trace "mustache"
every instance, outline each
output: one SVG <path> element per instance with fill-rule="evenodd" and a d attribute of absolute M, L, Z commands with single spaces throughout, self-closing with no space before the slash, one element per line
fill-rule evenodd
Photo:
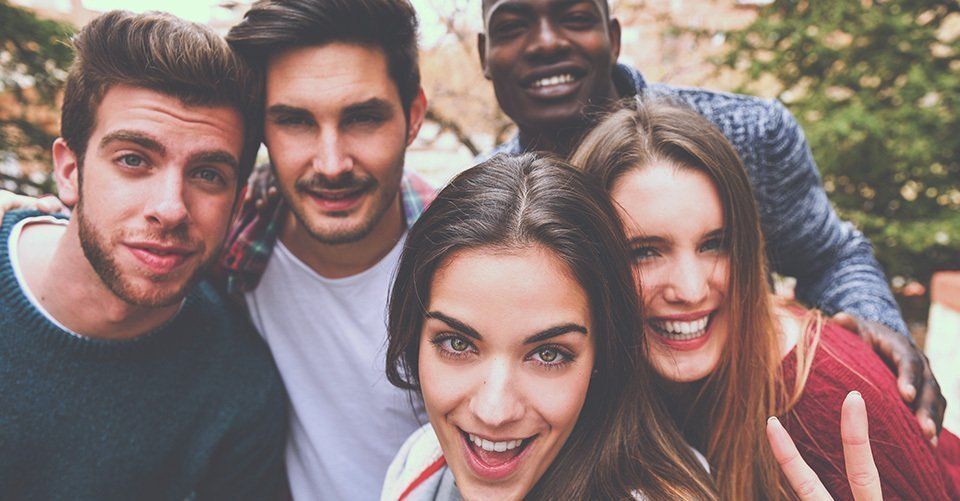
<path fill-rule="evenodd" d="M 192 249 L 193 250 L 203 250 L 204 246 L 201 240 L 190 238 L 187 226 L 184 224 L 165 230 L 147 229 L 125 232 L 123 238 L 129 240 L 142 241 L 159 243 Z"/>
<path fill-rule="evenodd" d="M 300 178 L 295 184 L 297 191 L 304 191 L 337 190 L 362 191 L 371 190 L 377 186 L 377 182 L 375 178 L 371 176 L 359 176 L 352 172 L 347 172 L 333 178 L 320 174 L 315 174 L 308 178 Z"/>

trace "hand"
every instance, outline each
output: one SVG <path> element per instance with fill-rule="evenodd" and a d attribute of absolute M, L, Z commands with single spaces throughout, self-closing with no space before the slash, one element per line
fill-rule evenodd
<path fill-rule="evenodd" d="M 268 202 L 277 197 L 279 193 L 273 171 L 268 162 L 254 167 L 248 182 L 246 192 L 244 198 L 244 202 L 253 202 L 258 212 L 262 209 L 268 206 Z"/>
<path fill-rule="evenodd" d="M 0 190 L 0 218 L 5 212 L 24 209 L 31 210 L 36 210 L 50 214 L 66 210 L 64 206 L 57 197 L 50 195 L 38 198 L 18 194 L 8 191 Z"/>
<path fill-rule="evenodd" d="M 840 426 L 846 473 L 855 501 L 881 501 L 882 497 L 879 475 L 872 454 L 869 439 L 867 414 L 864 401 L 859 392 L 853 391 L 848 394 L 842 405 Z M 833 499 L 813 470 L 804 462 L 791 438 L 776 417 L 771 417 L 767 424 L 767 436 L 775 457 L 780 465 L 791 486 L 802 501 L 817 501 Z"/>
<path fill-rule="evenodd" d="M 902 398 L 914 411 L 923 433 L 932 444 L 936 445 L 938 435 L 942 427 L 946 403 L 926 357 L 914 343 L 912 338 L 903 335 L 880 323 L 861 319 L 842 312 L 832 316 L 833 321 L 859 335 L 869 345 L 889 364 L 895 367 L 898 379 L 898 388 Z"/>

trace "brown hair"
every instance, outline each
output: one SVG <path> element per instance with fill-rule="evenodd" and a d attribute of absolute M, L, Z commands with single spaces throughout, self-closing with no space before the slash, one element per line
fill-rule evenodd
<path fill-rule="evenodd" d="M 406 0 L 258 0 L 246 13 L 243 21 L 231 28 L 226 38 L 231 46 L 262 71 L 271 56 L 290 48 L 341 42 L 370 46 L 381 50 L 386 57 L 390 76 L 397 86 L 403 108 L 407 111 L 419 93 L 420 85 L 417 37 L 418 21 L 412 5 Z"/>
<path fill-rule="evenodd" d="M 207 27 L 163 13 L 136 14 L 115 10 L 106 13 L 89 22 L 72 40 L 76 55 L 67 79 L 61 117 L 61 134 L 82 164 L 90 136 L 96 125 L 97 110 L 104 96 L 112 86 L 121 84 L 144 88 L 177 98 L 186 105 L 205 106 L 228 106 L 237 110 L 244 119 L 244 148 L 240 159 L 240 188 L 252 168 L 259 147 L 262 123 L 262 101 L 260 81 L 230 48 L 223 39 Z"/>
<path fill-rule="evenodd" d="M 672 425 L 652 389 L 652 370 L 645 358 L 643 345 L 635 335 L 640 329 L 637 298 L 619 218 L 602 190 L 577 170 L 557 160 L 528 154 L 517 157 L 497 156 L 458 175 L 430 205 L 409 232 L 390 299 L 386 375 L 395 386 L 419 391 L 418 360 L 420 337 L 435 272 L 449 256 L 462 249 L 523 249 L 537 244 L 554 253 L 568 268 L 588 297 L 595 347 L 595 368 L 578 421 L 558 455 L 528 496 L 535 499 L 629 499 L 637 489 L 652 499 L 713 499 L 712 481 Z"/>
<path fill-rule="evenodd" d="M 810 363 L 810 335 L 798 345 L 798 384 L 789 390 L 780 377 L 781 348 L 779 327 L 775 321 L 757 206 L 748 176 L 735 150 L 720 130 L 698 113 L 682 105 L 662 100 L 645 101 L 629 100 L 602 121 L 583 140 L 570 160 L 609 190 L 620 177 L 631 170 L 658 162 L 704 172 L 712 179 L 722 202 L 726 244 L 730 261 L 728 283 L 729 335 L 718 365 L 705 382 L 685 416 L 676 416 L 685 436 L 704 451 L 713 469 L 721 499 L 793 498 L 793 494 L 767 444 L 764 423 L 769 416 L 785 413 L 798 400 Z"/>

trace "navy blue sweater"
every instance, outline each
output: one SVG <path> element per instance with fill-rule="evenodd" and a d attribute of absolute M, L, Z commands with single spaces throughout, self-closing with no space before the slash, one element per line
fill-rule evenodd
<path fill-rule="evenodd" d="M 841 221 L 829 202 L 803 131 L 790 112 L 778 101 L 696 88 L 646 83 L 639 71 L 620 63 L 614 70 L 614 81 L 621 96 L 647 95 L 686 103 L 718 127 L 731 142 L 746 167 L 758 202 L 762 227 L 772 270 L 797 279 L 796 295 L 798 299 L 831 314 L 843 311 L 864 319 L 880 322 L 906 335 L 908 331 L 869 241 L 850 223 Z M 526 150 L 517 136 L 498 146 L 490 155 L 497 153 L 517 154 Z"/>
<path fill-rule="evenodd" d="M 9 256 L 10 232 L 15 223 L 31 213 L 15 212 L 5 216 L 0 231 L 0 499 L 101 500 L 267 499 L 283 487 L 283 456 L 286 429 L 285 394 L 269 352 L 242 315 L 228 310 L 209 285 L 201 284 L 190 293 L 178 315 L 164 327 L 131 340 L 112 341 L 83 338 L 61 330 L 36 309 L 18 285 Z"/>

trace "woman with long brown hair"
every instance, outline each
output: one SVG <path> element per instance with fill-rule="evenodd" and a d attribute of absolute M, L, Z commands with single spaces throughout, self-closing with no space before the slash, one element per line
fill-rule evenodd
<path fill-rule="evenodd" d="M 618 206 L 633 253 L 635 271 L 643 301 L 645 335 L 650 359 L 658 374 L 658 391 L 687 441 L 707 455 L 721 499 L 790 498 L 794 496 L 767 443 L 763 424 L 769 416 L 780 416 L 808 462 L 834 497 L 850 498 L 837 428 L 842 398 L 851 390 L 861 390 L 869 408 L 872 442 L 885 495 L 896 498 L 956 498 L 960 493 L 960 447 L 955 436 L 944 431 L 938 449 L 931 446 L 899 397 L 894 376 L 856 336 L 823 320 L 820 314 L 774 300 L 770 290 L 757 204 L 745 169 L 724 135 L 701 115 L 680 105 L 659 101 L 633 102 L 608 116 L 585 138 L 571 160 L 603 185 Z"/>
<path fill-rule="evenodd" d="M 431 422 L 408 439 L 387 475 L 382 499 L 625 499 L 639 496 L 651 499 L 716 499 L 711 479 L 694 452 L 685 444 L 652 391 L 652 373 L 636 334 L 641 327 L 627 249 L 616 212 L 604 193 L 579 171 L 559 161 L 528 155 L 517 157 L 498 156 L 460 174 L 438 196 L 408 233 L 389 307 L 387 375 L 392 384 L 416 391 L 422 397 Z"/>

